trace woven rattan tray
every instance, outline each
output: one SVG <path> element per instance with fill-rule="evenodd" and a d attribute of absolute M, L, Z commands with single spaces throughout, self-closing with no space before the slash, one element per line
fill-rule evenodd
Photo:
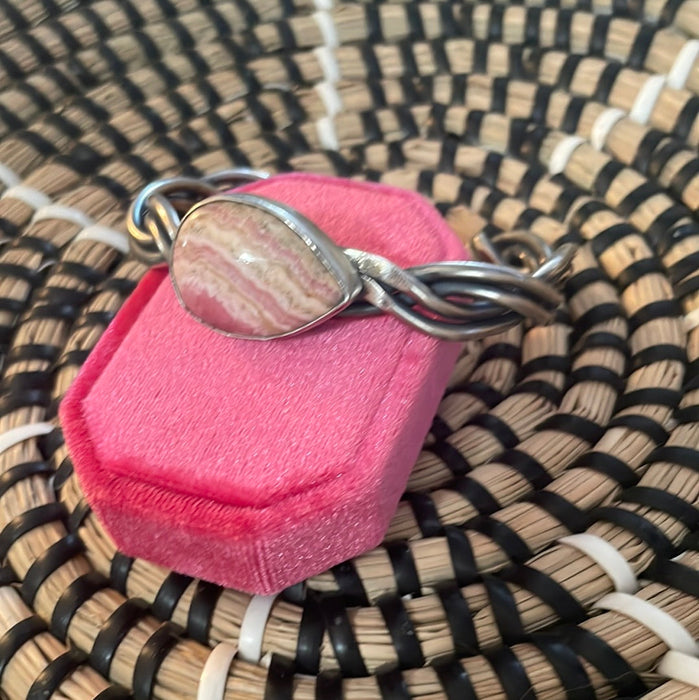
<path fill-rule="evenodd" d="M 126 557 L 116 550 L 81 494 L 56 416 L 59 403 L 88 353 L 146 269 L 124 253 L 124 212 L 136 190 L 158 177 L 247 166 L 273 171 L 304 170 L 380 181 L 419 191 L 433 201 L 461 237 L 527 227 L 550 242 L 571 241 L 580 245 L 566 289 L 567 304 L 549 327 L 521 328 L 466 345 L 383 546 L 279 595 L 259 636 L 261 658 L 234 658 L 225 685 L 226 699 L 582 699 L 598 697 L 699 698 L 695 637 L 699 634 L 699 222 L 699 43 L 699 2 L 692 0 L 558 0 L 520 4 L 435 2 L 340 3 L 324 0 L 1 0 L 0 9 L 0 341 L 4 357 L 0 409 L 0 689 L 8 699 L 194 699 L 210 650 L 226 639 L 237 641 L 251 598 Z"/>

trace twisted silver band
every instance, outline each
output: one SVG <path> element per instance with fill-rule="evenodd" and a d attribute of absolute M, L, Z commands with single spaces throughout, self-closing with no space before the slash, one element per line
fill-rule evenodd
<path fill-rule="evenodd" d="M 503 233 L 494 241 L 481 234 L 475 238 L 472 246 L 476 254 L 487 261 L 440 262 L 404 269 L 384 258 L 364 251 L 339 248 L 299 213 L 281 204 L 250 195 L 220 195 L 224 191 L 244 183 L 267 177 L 265 173 L 243 169 L 226 171 L 201 179 L 183 177 L 154 182 L 142 190 L 130 207 L 127 223 L 133 255 L 150 264 L 168 262 L 180 300 L 186 308 L 207 325 L 230 335 L 256 339 L 291 335 L 316 325 L 331 315 L 362 316 L 387 312 L 423 332 L 446 340 L 461 341 L 480 337 L 508 328 L 528 319 L 538 323 L 546 323 L 563 300 L 559 289 L 574 254 L 574 246 L 566 244 L 553 251 L 540 237 L 525 231 Z M 213 201 L 254 207 L 273 217 L 302 239 L 335 275 L 345 292 L 344 300 L 325 313 L 296 327 L 285 328 L 266 335 L 235 331 L 215 325 L 202 310 L 192 311 L 180 292 L 173 271 L 172 250 L 183 222 L 206 202 Z"/>

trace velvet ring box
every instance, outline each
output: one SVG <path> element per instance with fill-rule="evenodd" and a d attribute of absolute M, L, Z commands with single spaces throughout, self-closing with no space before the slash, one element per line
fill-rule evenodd
<path fill-rule="evenodd" d="M 61 419 L 66 440 L 83 493 L 120 550 L 190 575 L 260 595 L 275 592 L 377 545 L 382 540 L 424 439 L 460 347 L 426 336 L 387 315 L 357 319 L 336 318 L 301 336 L 262 342 L 230 339 L 193 320 L 179 305 L 165 268 L 149 271 L 98 343 L 61 405 Z M 439 260 L 464 259 L 464 249 L 436 211 L 421 196 L 389 187 L 303 174 L 289 174 L 247 185 L 244 190 L 286 203 L 308 217 L 340 245 L 376 252 L 404 267 Z"/>

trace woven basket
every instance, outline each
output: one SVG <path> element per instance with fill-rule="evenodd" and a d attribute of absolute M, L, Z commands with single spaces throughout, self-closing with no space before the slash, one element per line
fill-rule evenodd
<path fill-rule="evenodd" d="M 239 700 L 505 699 L 699 698 L 693 638 L 699 635 L 699 182 L 699 0 L 554 0 L 546 3 L 348 2 L 331 7 L 331 0 L 1 0 L 0 9 L 0 339 L 4 357 L 0 412 L 0 686 L 8 699 L 195 699 L 204 666 L 225 679 L 225 698 Z M 379 181 L 419 191 L 434 202 L 465 242 L 476 232 L 529 228 L 551 243 L 570 241 L 580 245 L 566 289 L 567 305 L 547 327 L 522 327 L 466 345 L 383 545 L 279 595 L 262 630 L 260 656 L 214 667 L 209 655 L 226 639 L 238 640 L 251 596 L 183 576 L 118 553 L 81 494 L 56 416 L 59 403 L 89 352 L 146 269 L 96 232 L 95 225 L 124 232 L 124 211 L 139 188 L 164 175 L 204 174 L 243 164 L 270 171 L 305 170 Z"/>

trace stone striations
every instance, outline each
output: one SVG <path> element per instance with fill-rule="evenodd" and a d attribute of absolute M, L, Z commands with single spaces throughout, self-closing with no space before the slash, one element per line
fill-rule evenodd
<path fill-rule="evenodd" d="M 264 210 L 234 201 L 214 200 L 201 206 L 187 216 L 180 227 L 173 249 L 171 270 L 176 289 L 185 308 L 213 328 L 230 334 L 266 338 L 285 334 L 305 326 L 336 308 L 343 300 L 343 292 L 335 278 L 307 244 L 279 219 Z"/>

